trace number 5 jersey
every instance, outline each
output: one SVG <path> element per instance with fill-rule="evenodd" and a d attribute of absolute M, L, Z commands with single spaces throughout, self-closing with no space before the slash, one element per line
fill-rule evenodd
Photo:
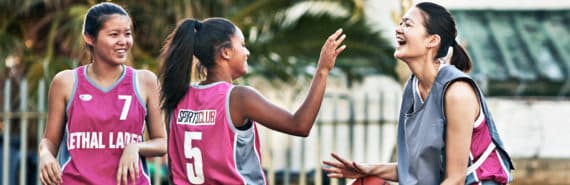
<path fill-rule="evenodd" d="M 247 184 L 266 184 L 265 176 L 261 167 L 260 144 L 256 124 L 252 122 L 248 128 L 236 128 L 231 119 L 229 107 L 229 101 L 232 84 L 225 82 L 218 82 L 207 85 L 192 85 L 186 94 L 181 100 L 170 116 L 168 144 L 168 150 L 171 184 L 226 184 L 230 185 Z"/>

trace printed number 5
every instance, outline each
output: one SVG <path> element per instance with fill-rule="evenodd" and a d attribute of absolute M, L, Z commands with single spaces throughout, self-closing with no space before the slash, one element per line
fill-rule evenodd
<path fill-rule="evenodd" d="M 127 116 L 128 113 L 130 108 L 132 97 L 133 96 L 127 95 L 118 95 L 118 99 L 123 100 L 125 100 L 121 113 L 120 118 L 120 120 L 126 120 Z"/>
<path fill-rule="evenodd" d="M 184 147 L 184 151 L 186 159 L 194 159 L 194 165 L 191 163 L 187 163 L 186 166 L 187 176 L 190 183 L 195 184 L 203 184 L 205 180 L 204 176 L 203 169 L 202 157 L 200 149 L 196 147 L 192 147 L 192 140 L 202 140 L 202 132 L 185 132 Z"/>

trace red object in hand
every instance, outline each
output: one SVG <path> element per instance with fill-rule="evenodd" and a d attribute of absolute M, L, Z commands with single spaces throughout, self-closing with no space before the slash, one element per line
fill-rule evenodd
<path fill-rule="evenodd" d="M 354 181 L 353 181 L 351 185 L 389 185 L 388 181 L 385 180 L 381 178 L 374 176 L 369 176 L 365 177 L 359 178 Z"/>

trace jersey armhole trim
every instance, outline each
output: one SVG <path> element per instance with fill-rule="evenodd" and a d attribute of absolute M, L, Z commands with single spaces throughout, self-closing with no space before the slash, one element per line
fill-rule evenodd
<path fill-rule="evenodd" d="M 236 128 L 232 120 L 230 108 L 230 101 L 231 93 L 234 87 L 233 84 L 228 90 L 226 95 L 225 102 L 226 117 L 229 128 L 235 133 L 239 135 L 243 135 L 253 131 L 254 126 L 253 125 L 248 128 L 249 129 L 244 130 L 240 130 Z M 253 122 L 252 124 L 254 124 Z"/>
<path fill-rule="evenodd" d="M 76 69 L 74 69 L 73 72 L 73 81 L 74 81 L 71 93 L 65 109 L 66 115 L 69 110 L 74 99 L 75 95 L 78 85 L 78 78 L 77 74 L 78 70 Z"/>
<path fill-rule="evenodd" d="M 133 89 L 137 98 L 139 102 L 142 106 L 145 112 L 145 115 L 149 115 L 148 114 L 147 106 L 141 95 L 140 90 L 140 86 L 138 78 L 138 71 L 134 69 L 132 69 L 133 73 L 133 84 L 134 89 Z"/>
<path fill-rule="evenodd" d="M 482 106 L 481 106 L 479 115 L 475 121 L 474 124 L 473 128 L 477 128 L 482 124 L 485 119 L 485 117 Z"/>

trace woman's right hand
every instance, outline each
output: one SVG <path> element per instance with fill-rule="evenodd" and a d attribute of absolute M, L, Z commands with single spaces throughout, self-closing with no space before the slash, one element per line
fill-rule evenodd
<path fill-rule="evenodd" d="M 373 168 L 371 165 L 358 164 L 355 162 L 350 162 L 345 159 L 333 153 L 330 155 L 338 161 L 323 161 L 324 164 L 330 166 L 322 169 L 327 172 L 327 176 L 331 178 L 359 178 L 370 175 Z"/>
<path fill-rule="evenodd" d="M 57 185 L 62 184 L 61 171 L 60 167 L 58 162 L 53 155 L 49 153 L 45 153 L 45 154 L 40 155 L 40 179 L 42 183 L 43 184 L 48 185 L 52 185 L 56 184 Z"/>
<path fill-rule="evenodd" d="M 341 33 L 344 31 L 342 29 L 338 29 L 337 31 L 328 37 L 328 38 L 322 47 L 320 54 L 317 70 L 326 70 L 327 72 L 331 70 L 334 66 L 336 59 L 336 58 L 346 47 L 346 45 L 341 45 L 344 40 L 346 37 L 346 35 Z"/>

